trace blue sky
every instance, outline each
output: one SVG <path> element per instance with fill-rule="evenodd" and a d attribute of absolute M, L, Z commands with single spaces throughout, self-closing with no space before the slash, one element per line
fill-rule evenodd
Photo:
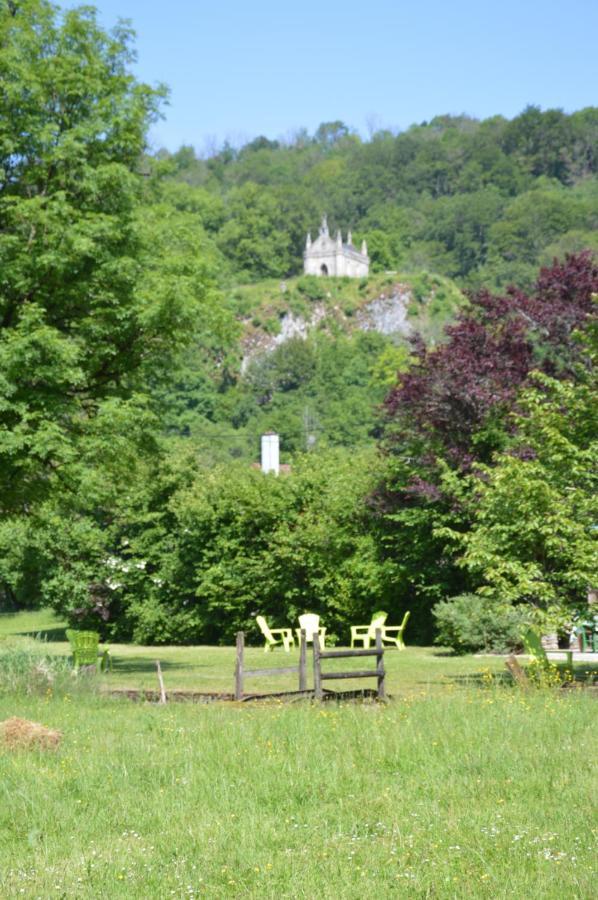
<path fill-rule="evenodd" d="M 481 0 L 421 0 L 407 3 L 402 0 L 303 0 L 293 3 L 268 0 L 209 2 L 192 0 L 96 0 L 103 26 L 112 26 L 119 17 L 131 19 L 137 32 L 138 76 L 149 83 L 166 82 L 172 91 L 165 119 L 151 130 L 152 147 L 165 146 L 172 150 L 187 142 L 201 151 L 228 138 L 236 144 L 262 133 L 271 138 L 286 136 L 303 126 L 312 132 L 320 122 L 340 119 L 365 134 L 373 127 L 401 129 L 443 113 L 467 113 L 480 118 L 499 113 L 511 118 L 529 103 L 572 110 L 598 104 L 598 56 L 595 45 L 598 28 L 597 0 L 502 0 L 492 3 Z"/>

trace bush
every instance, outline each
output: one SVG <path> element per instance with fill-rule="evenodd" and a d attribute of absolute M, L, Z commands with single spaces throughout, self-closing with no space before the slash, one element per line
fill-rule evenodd
<path fill-rule="evenodd" d="M 161 604 L 156 597 L 151 597 L 146 600 L 132 603 L 130 608 L 128 617 L 133 624 L 132 639 L 137 644 L 165 645 L 172 644 L 192 644 L 199 641 L 201 633 L 201 616 L 195 609 L 181 610 L 174 607 Z"/>
<path fill-rule="evenodd" d="M 297 289 L 311 300 L 315 301 L 323 299 L 326 295 L 326 290 L 324 285 L 319 277 L 312 275 L 307 275 L 298 279 L 297 284 Z"/>
<path fill-rule="evenodd" d="M 380 557 L 362 502 L 375 481 L 377 460 L 371 450 L 351 453 L 331 450 L 294 457 L 292 475 L 266 476 L 242 463 L 213 466 L 175 484 L 157 481 L 155 488 L 161 514 L 156 517 L 150 497 L 150 514 L 143 508 L 128 528 L 111 559 L 115 587 L 106 632 L 109 640 L 131 640 L 144 644 L 232 643 L 238 630 L 248 631 L 259 642 L 254 616 L 260 612 L 275 625 L 295 622 L 299 614 L 308 611 L 323 615 L 329 635 L 346 641 L 351 623 L 368 621 L 374 608 L 387 608 L 391 617 L 398 616 L 392 572 Z"/>
<path fill-rule="evenodd" d="M 530 614 L 519 607 L 501 605 L 475 594 L 463 594 L 438 603 L 433 609 L 437 627 L 436 643 L 448 646 L 459 653 L 482 651 L 509 652 L 521 646 L 520 635 Z"/>

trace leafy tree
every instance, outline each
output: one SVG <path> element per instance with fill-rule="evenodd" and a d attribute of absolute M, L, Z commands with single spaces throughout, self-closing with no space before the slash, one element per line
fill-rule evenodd
<path fill-rule="evenodd" d="M 440 454 L 453 464 L 468 467 L 473 460 L 487 460 L 499 444 L 504 431 L 501 422 L 531 369 L 540 362 L 548 373 L 564 367 L 569 370 L 577 355 L 578 345 L 573 333 L 590 319 L 592 312 L 592 295 L 598 286 L 598 269 L 586 253 L 542 270 L 533 295 L 513 290 L 505 297 L 496 297 L 483 292 L 472 298 L 472 305 L 459 315 L 457 322 L 446 329 L 448 342 L 430 350 L 416 339 L 414 350 L 417 362 L 400 380 L 385 402 L 389 442 L 400 446 L 406 435 L 429 454 Z"/>
<path fill-rule="evenodd" d="M 26 602 L 28 593 L 51 592 L 51 583 L 81 600 L 90 582 L 98 579 L 110 540 L 110 525 L 123 502 L 121 485 L 131 483 L 155 451 L 156 422 L 144 389 L 164 376 L 178 350 L 204 321 L 212 299 L 209 268 L 194 256 L 198 248 L 184 215 L 156 206 L 140 214 L 145 180 L 142 176 L 146 128 L 157 112 L 162 93 L 136 81 L 130 72 L 132 33 L 122 26 L 106 34 L 89 6 L 61 13 L 45 0 L 25 0 L 0 6 L 0 270 L 0 512 L 2 544 L 12 561 L 2 571 L 5 593 Z"/>
<path fill-rule="evenodd" d="M 349 135 L 349 129 L 341 120 L 335 120 L 337 121 L 321 123 L 315 133 L 314 137 L 316 142 L 325 146 L 333 146 Z"/>
<path fill-rule="evenodd" d="M 569 120 L 562 110 L 555 109 L 542 112 L 538 106 L 529 106 L 507 126 L 503 135 L 503 144 L 506 150 L 519 156 L 525 165 L 534 176 L 544 175 L 564 181 L 567 179 L 566 157 L 562 149 L 569 143 Z"/>
<path fill-rule="evenodd" d="M 535 607 L 541 617 L 555 628 L 572 615 L 570 610 L 585 607 L 588 590 L 593 589 L 598 563 L 598 545 L 596 540 L 598 449 L 598 419 L 595 400 L 597 384 L 594 370 L 580 372 L 580 381 L 562 382 L 537 374 L 534 385 L 521 396 L 514 422 L 516 438 L 508 452 L 500 454 L 490 467 L 483 467 L 472 485 L 472 521 L 467 533 L 450 535 L 461 553 L 461 563 L 481 582 L 480 593 L 505 602 L 525 602 Z"/>
<path fill-rule="evenodd" d="M 275 197 L 270 193 L 251 183 L 247 183 L 231 192 L 230 201 L 230 210 L 231 216 L 219 232 L 218 242 L 223 251 L 233 262 L 237 270 L 259 278 L 282 276 L 288 273 L 291 263 L 289 252 L 289 238 L 285 230 L 282 210 Z"/>
<path fill-rule="evenodd" d="M 479 122 L 468 117 L 440 116 L 399 134 L 378 130 L 365 142 L 340 121 L 321 124 L 312 137 L 304 131 L 284 142 L 260 137 L 238 150 L 226 145 L 205 160 L 195 159 L 187 147 L 172 156 L 175 178 L 202 188 L 227 205 L 228 213 L 220 246 L 240 278 L 298 273 L 306 233 L 326 210 L 331 221 L 367 238 L 374 270 L 426 264 L 438 272 L 456 277 L 467 287 L 492 286 L 502 290 L 509 282 L 530 288 L 544 248 L 572 229 L 593 231 L 592 213 L 580 208 L 577 190 L 587 183 L 596 184 L 597 111 L 592 107 L 572 114 L 530 107 L 510 122 L 499 115 Z M 260 213 L 247 215 L 236 193 L 246 185 L 260 185 L 264 198 Z M 286 251 L 271 242 L 273 226 L 255 220 L 276 220 L 276 230 L 284 232 L 289 241 Z M 249 252 L 257 237 L 262 241 L 273 264 L 269 267 L 259 251 Z M 278 213 L 265 209 L 272 200 L 278 207 Z"/>

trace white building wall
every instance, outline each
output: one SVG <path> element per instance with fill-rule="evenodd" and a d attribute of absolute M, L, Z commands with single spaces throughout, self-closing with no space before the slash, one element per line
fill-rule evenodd
<path fill-rule="evenodd" d="M 321 236 L 304 252 L 304 274 L 320 276 L 324 274 L 321 267 L 325 264 L 328 276 L 366 277 L 369 272 L 369 258 L 345 246 L 340 248 L 336 241 L 326 236 Z"/>

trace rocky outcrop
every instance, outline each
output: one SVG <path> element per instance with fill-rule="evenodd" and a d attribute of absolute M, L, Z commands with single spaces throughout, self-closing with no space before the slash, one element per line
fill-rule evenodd
<path fill-rule="evenodd" d="M 411 290 L 403 285 L 396 285 L 388 295 L 383 293 L 378 297 L 363 304 L 353 316 L 345 315 L 338 305 L 329 308 L 323 303 L 319 303 L 314 306 L 311 316 L 305 317 L 295 314 L 289 310 L 280 317 L 280 331 L 275 336 L 259 329 L 248 327 L 242 343 L 243 351 L 241 370 L 243 374 L 253 359 L 273 351 L 278 346 L 293 338 L 306 339 L 310 333 L 328 319 L 341 324 L 348 332 L 356 330 L 367 331 L 376 331 L 388 336 L 397 334 L 407 337 L 413 332 L 408 319 L 408 308 L 412 298 Z"/>
<path fill-rule="evenodd" d="M 400 334 L 407 337 L 411 332 L 411 326 L 407 320 L 408 306 L 412 298 L 409 289 L 399 287 L 387 297 L 383 294 L 378 298 L 365 305 L 358 313 L 356 317 L 358 328 L 364 331 L 376 331 L 385 335 Z"/>

